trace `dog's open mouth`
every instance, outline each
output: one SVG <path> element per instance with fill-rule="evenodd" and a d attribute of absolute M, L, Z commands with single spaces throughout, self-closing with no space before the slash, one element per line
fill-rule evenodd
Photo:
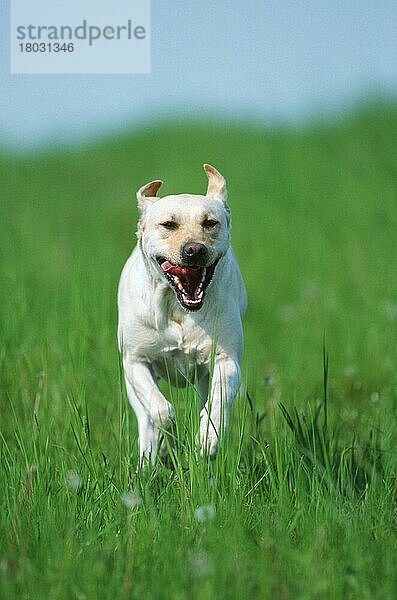
<path fill-rule="evenodd" d="M 200 309 L 203 305 L 204 300 L 207 288 L 213 277 L 216 265 L 218 260 L 208 267 L 197 267 L 178 265 L 173 264 L 163 258 L 159 258 L 158 262 L 166 278 L 173 288 L 182 307 L 190 311 L 195 311 Z"/>

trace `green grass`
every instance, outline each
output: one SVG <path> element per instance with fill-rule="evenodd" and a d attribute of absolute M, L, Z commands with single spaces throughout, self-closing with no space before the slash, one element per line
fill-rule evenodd
<path fill-rule="evenodd" d="M 396 545 L 397 537 L 396 423 L 397 375 L 397 166 L 396 161 L 397 105 L 371 105 L 328 123 L 314 123 L 302 128 L 263 129 L 253 124 L 165 122 L 82 148 L 67 147 L 0 159 L 2 199 L 0 238 L 1 265 L 0 346 L 0 598 L 199 598 L 395 598 L 397 593 Z M 116 346 L 116 290 L 120 269 L 135 241 L 135 190 L 147 180 L 163 178 L 164 193 L 205 190 L 202 162 L 214 163 L 227 177 L 233 217 L 233 242 L 247 286 L 249 306 L 245 321 L 244 387 L 234 407 L 230 436 L 213 466 L 195 458 L 194 438 L 197 422 L 195 389 L 168 390 L 178 411 L 171 468 L 163 465 L 136 476 L 137 438 L 135 419 L 125 397 Z"/>

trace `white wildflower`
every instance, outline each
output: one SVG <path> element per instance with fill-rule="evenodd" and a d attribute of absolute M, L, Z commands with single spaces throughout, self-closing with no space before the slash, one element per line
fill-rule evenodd
<path fill-rule="evenodd" d="M 124 505 L 129 508 L 133 508 L 141 505 L 142 503 L 142 499 L 136 492 L 130 491 L 124 491 L 121 496 L 121 499 Z"/>
<path fill-rule="evenodd" d="M 197 507 L 194 514 L 197 521 L 203 523 L 211 520 L 215 517 L 216 513 L 215 508 L 211 505 L 203 505 Z"/>
<path fill-rule="evenodd" d="M 70 488 L 74 490 L 77 490 L 82 486 L 83 482 L 80 476 L 74 472 L 70 471 L 69 471 L 66 476 L 65 481 L 66 485 Z"/>

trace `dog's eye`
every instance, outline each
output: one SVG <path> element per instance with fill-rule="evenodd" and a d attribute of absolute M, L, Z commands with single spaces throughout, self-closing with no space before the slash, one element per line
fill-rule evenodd
<path fill-rule="evenodd" d="M 215 226 L 219 224 L 219 222 L 215 220 L 209 219 L 205 219 L 202 224 L 203 228 L 208 229 L 214 228 Z"/>
<path fill-rule="evenodd" d="M 167 221 L 160 224 L 161 226 L 168 230 L 175 230 L 178 228 L 178 224 L 174 221 Z"/>

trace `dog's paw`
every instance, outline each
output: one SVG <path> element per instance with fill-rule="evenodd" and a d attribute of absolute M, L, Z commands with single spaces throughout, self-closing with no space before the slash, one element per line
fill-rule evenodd
<path fill-rule="evenodd" d="M 172 405 L 167 400 L 165 402 L 152 408 L 150 412 L 150 416 L 151 420 L 157 427 L 166 428 L 169 424 L 175 417 L 175 411 Z"/>
<path fill-rule="evenodd" d="M 214 458 L 217 452 L 219 439 L 218 432 L 215 427 L 214 423 L 209 420 L 207 414 L 201 415 L 200 424 L 199 439 L 200 453 L 204 456 L 209 456 L 210 458 Z"/>

